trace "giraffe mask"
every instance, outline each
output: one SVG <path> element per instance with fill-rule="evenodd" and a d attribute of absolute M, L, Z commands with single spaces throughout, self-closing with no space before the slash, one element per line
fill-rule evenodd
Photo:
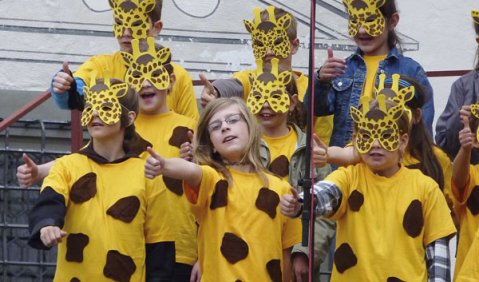
<path fill-rule="evenodd" d="M 379 79 L 379 83 L 378 87 L 374 91 L 374 97 L 383 94 L 388 99 L 394 102 L 403 106 L 405 111 L 408 116 L 408 120 L 411 121 L 412 119 L 412 113 L 410 109 L 406 106 L 406 102 L 407 102 L 413 99 L 415 94 L 415 87 L 405 80 L 401 80 L 399 74 L 393 74 L 390 79 L 386 79 L 386 74 L 380 74 Z M 391 84 L 390 88 L 384 88 L 387 83 Z M 399 86 L 402 88 L 399 91 Z"/>
<path fill-rule="evenodd" d="M 470 110 L 472 115 L 475 119 L 479 119 L 479 103 L 475 103 L 477 104 L 471 104 L 470 106 Z M 476 140 L 479 140 L 479 125 L 478 128 L 476 130 Z"/>
<path fill-rule="evenodd" d="M 101 121 L 107 125 L 111 125 L 120 121 L 121 115 L 121 110 L 122 106 L 119 101 L 120 98 L 127 94 L 128 90 L 128 85 L 125 83 L 120 83 L 111 85 L 109 76 L 106 72 L 103 83 L 96 83 L 96 71 L 93 71 L 91 79 L 92 83 L 91 87 L 85 86 L 84 87 L 85 106 L 81 118 L 81 126 L 86 127 L 92 119 L 94 110 L 96 111 Z"/>
<path fill-rule="evenodd" d="M 474 10 L 471 11 L 471 15 L 473 19 L 476 24 L 479 24 L 479 10 L 474 9 Z"/>
<path fill-rule="evenodd" d="M 373 99 L 364 95 L 360 100 L 360 104 L 362 105 L 362 109 L 360 110 L 354 107 L 350 107 L 350 113 L 353 120 L 358 126 L 358 130 L 356 140 L 356 147 L 359 153 L 364 154 L 368 153 L 371 149 L 375 141 L 378 140 L 381 146 L 388 151 L 394 151 L 399 148 L 400 138 L 400 132 L 397 121 L 403 114 L 404 105 L 395 105 L 388 110 L 386 106 L 386 98 L 382 93 L 376 97 L 379 105 L 379 109 L 370 110 L 370 103 Z"/>
<path fill-rule="evenodd" d="M 374 37 L 381 35 L 385 28 L 385 19 L 379 8 L 385 4 L 386 0 L 343 0 L 343 4 L 344 4 L 349 15 L 348 31 L 350 36 L 353 37 L 356 35 L 362 25 L 366 32 L 370 35 Z"/>
<path fill-rule="evenodd" d="M 254 8 L 254 21 L 244 20 L 245 27 L 252 37 L 252 42 L 253 52 L 256 59 L 263 59 L 267 53 L 268 49 L 272 51 L 277 58 L 287 58 L 291 52 L 291 44 L 286 29 L 291 25 L 292 21 L 291 15 L 287 14 L 276 20 L 275 13 L 275 7 L 269 5 L 266 9 L 270 20 L 262 20 L 260 14 L 262 9 L 258 8 Z"/>
<path fill-rule="evenodd" d="M 261 109 L 264 103 L 268 102 L 272 110 L 277 113 L 284 113 L 288 112 L 290 105 L 290 97 L 285 86 L 290 83 L 293 78 L 291 71 L 284 71 L 278 74 L 279 61 L 276 57 L 271 60 L 271 72 L 263 72 L 263 65 L 262 60 L 256 60 L 257 68 L 256 73 L 252 73 L 250 77 L 252 81 L 252 88 L 247 100 L 247 104 L 253 114 L 257 114 Z"/>
<path fill-rule="evenodd" d="M 148 35 L 149 25 L 150 23 L 148 15 L 155 7 L 155 0 L 109 0 L 109 3 L 113 10 L 114 22 L 113 30 L 115 38 L 121 38 L 124 33 L 125 29 L 130 29 L 132 38 L 146 38 Z"/>
<path fill-rule="evenodd" d="M 142 51 L 140 47 L 142 40 L 134 39 L 132 41 L 132 54 L 125 52 L 121 52 L 122 56 L 128 67 L 125 77 L 125 81 L 129 84 L 139 93 L 142 87 L 144 80 L 150 81 L 156 89 L 161 90 L 169 89 L 170 83 L 170 75 L 166 67 L 171 61 L 171 53 L 169 48 L 163 47 L 156 52 L 154 38 L 148 36 L 147 41 L 148 50 Z"/>

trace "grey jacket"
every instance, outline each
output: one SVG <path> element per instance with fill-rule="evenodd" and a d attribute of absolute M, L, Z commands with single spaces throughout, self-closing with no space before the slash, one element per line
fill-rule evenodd
<path fill-rule="evenodd" d="M 459 111 L 463 105 L 468 105 L 479 102 L 479 73 L 476 71 L 472 71 L 462 76 L 453 83 L 446 107 L 437 121 L 435 140 L 437 145 L 448 154 L 451 159 L 454 159 L 460 148 L 460 143 L 458 137 L 458 132 L 464 128 L 459 116 Z M 473 149 L 471 156 L 471 163 L 475 164 L 479 163 L 479 150 Z"/>
<path fill-rule="evenodd" d="M 316 275 L 319 279 L 319 265 L 325 261 L 331 243 L 335 233 L 335 224 L 332 220 L 316 217 L 315 222 L 314 266 Z M 298 188 L 298 182 L 304 175 L 304 170 L 306 154 L 309 154 L 306 145 L 307 135 L 297 126 L 293 124 L 289 124 L 294 128 L 298 136 L 298 139 L 295 150 L 292 155 L 289 164 L 289 182 L 293 187 Z M 314 169 L 314 183 L 323 179 L 331 172 L 331 167 L 327 165 L 324 167 Z M 262 141 L 260 152 L 263 163 L 267 168 L 270 161 L 270 154 L 269 149 L 266 143 Z M 301 253 L 308 255 L 308 248 L 300 245 L 302 244 L 296 244 L 293 248 L 292 254 Z"/>

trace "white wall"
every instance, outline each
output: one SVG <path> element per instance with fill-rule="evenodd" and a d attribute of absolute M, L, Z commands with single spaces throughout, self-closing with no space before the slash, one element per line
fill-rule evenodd
<path fill-rule="evenodd" d="M 52 75 L 61 67 L 62 60 L 70 60 L 73 70 L 91 55 L 114 52 L 118 47 L 111 33 L 112 14 L 105 0 L 0 0 L 0 90 L 26 90 L 41 91 L 47 88 Z M 163 18 L 165 27 L 159 41 L 173 50 L 173 59 L 187 68 L 195 80 L 199 72 L 208 72 L 209 78 L 227 77 L 234 71 L 246 68 L 254 62 L 248 40 L 250 35 L 245 31 L 242 21 L 245 17 L 251 19 L 253 7 L 263 7 L 269 4 L 280 6 L 292 11 L 299 21 L 299 38 L 307 45 L 310 2 L 305 0 L 243 0 L 239 1 L 223 0 L 168 0 L 164 2 Z M 471 8 L 479 8 L 479 4 L 465 0 L 397 0 L 401 18 L 397 29 L 405 38 L 406 55 L 418 60 L 427 71 L 472 69 L 476 46 L 470 13 Z M 347 22 L 342 14 L 344 10 L 340 0 L 317 0 L 317 24 L 320 29 L 316 33 L 316 41 L 321 46 L 316 51 L 316 65 L 322 64 L 325 57 L 325 46 L 333 46 L 339 56 L 347 56 L 355 45 L 347 38 Z M 431 78 L 435 93 L 436 117 L 444 109 L 451 83 L 457 78 Z M 294 58 L 293 66 L 306 72 L 308 52 L 304 46 Z"/>

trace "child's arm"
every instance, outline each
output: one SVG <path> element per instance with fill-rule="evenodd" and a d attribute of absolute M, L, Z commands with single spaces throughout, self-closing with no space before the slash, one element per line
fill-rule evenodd
<path fill-rule="evenodd" d="M 359 163 L 360 161 L 360 157 L 358 153 L 354 148 L 353 146 L 341 147 L 336 146 L 332 146 L 328 148 L 327 153 L 327 157 L 328 163 L 340 166 L 346 166 Z"/>
<path fill-rule="evenodd" d="M 292 281 L 291 278 L 291 255 L 292 247 L 284 249 L 283 250 L 283 281 Z"/>
<path fill-rule="evenodd" d="M 184 181 L 191 187 L 199 187 L 202 177 L 202 171 L 199 165 L 185 160 L 180 158 L 172 158 L 166 159 L 162 157 L 158 154 L 149 146 L 147 149 L 151 156 L 147 160 L 145 164 L 145 176 L 152 179 L 159 175 L 164 175 L 171 178 L 180 179 Z"/>
<path fill-rule="evenodd" d="M 78 78 L 74 78 L 68 66 L 68 62 L 66 60 L 63 64 L 62 70 L 55 74 L 52 80 L 50 88 L 51 95 L 53 99 L 59 108 L 64 109 L 76 109 L 83 110 L 84 103 L 82 96 L 84 83 L 82 79 Z"/>
<path fill-rule="evenodd" d="M 437 281 L 451 282 L 450 263 L 450 255 L 447 236 L 436 240 L 430 244 L 426 248 L 426 263 L 428 274 L 428 281 L 432 282 Z"/>
<path fill-rule="evenodd" d="M 452 180 L 455 186 L 459 191 L 458 195 L 463 195 L 463 192 L 469 180 L 469 170 L 471 153 L 474 142 L 475 137 L 471 131 L 469 124 L 469 120 L 467 116 L 462 116 L 464 127 L 459 133 L 459 140 L 461 147 L 453 162 L 453 173 Z"/>
<path fill-rule="evenodd" d="M 187 142 L 185 142 L 180 145 L 180 149 L 179 154 L 180 152 L 180 158 L 181 158 L 188 161 L 193 161 L 193 156 L 194 158 L 193 151 L 193 144 L 192 146 L 193 138 L 193 133 L 190 129 L 187 133 L 187 136 L 189 141 Z"/>
<path fill-rule="evenodd" d="M 55 191 L 50 187 L 46 187 L 41 193 L 34 206 L 29 214 L 29 230 L 31 235 L 29 239 L 28 244 L 34 248 L 39 249 L 48 249 L 60 243 L 62 238 L 66 236 L 66 232 L 62 231 L 61 229 L 64 223 L 64 219 L 66 212 L 65 200 L 64 196 Z"/>
<path fill-rule="evenodd" d="M 17 167 L 17 172 L 16 176 L 19 183 L 21 187 L 26 188 L 30 187 L 47 176 L 50 170 L 54 163 L 54 160 L 47 163 L 38 165 L 32 160 L 29 157 L 25 152 L 22 156 L 22 160 L 26 163 Z"/>

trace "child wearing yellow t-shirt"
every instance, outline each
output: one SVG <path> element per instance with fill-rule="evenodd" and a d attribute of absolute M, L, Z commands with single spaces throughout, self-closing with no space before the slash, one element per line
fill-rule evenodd
<path fill-rule="evenodd" d="M 453 163 L 452 189 L 455 202 L 455 208 L 456 214 L 459 220 L 460 230 L 455 271 L 455 281 L 476 281 L 479 277 L 479 266 L 477 259 L 479 239 L 477 235 L 479 224 L 479 190 L 477 185 L 479 182 L 479 172 L 478 165 L 470 166 L 472 149 L 478 147 L 477 137 L 478 135 L 479 104 L 465 105 L 460 111 L 460 117 L 465 127 L 459 132 L 458 139 L 461 145 Z"/>
<path fill-rule="evenodd" d="M 195 135 L 195 157 L 199 164 L 188 162 L 182 159 L 165 159 L 150 149 L 151 157 L 146 160 L 145 175 L 151 178 L 161 175 L 183 180 L 185 193 L 190 203 L 199 225 L 198 238 L 199 263 L 202 281 L 290 281 L 290 265 L 289 258 L 292 246 L 301 240 L 301 224 L 299 220 L 291 220 L 279 213 L 279 202 L 281 197 L 290 192 L 290 185 L 267 171 L 262 164 L 259 152 L 260 146 L 260 129 L 244 102 L 237 98 L 219 98 L 209 103 L 202 113 Z"/>
<path fill-rule="evenodd" d="M 85 89 L 85 108 L 82 114 L 81 123 L 87 128 L 91 138 L 89 144 L 78 153 L 64 156 L 56 160 L 48 176 L 44 181 L 39 197 L 29 215 L 29 226 L 31 234 L 29 243 L 33 248 L 46 249 L 58 245 L 57 263 L 54 281 L 102 281 L 110 279 L 117 281 L 170 281 L 173 277 L 175 231 L 171 227 L 168 206 L 164 204 L 166 200 L 166 188 L 154 186 L 152 182 L 144 177 L 144 161 L 138 157 L 139 153 L 146 149 L 147 143 L 136 134 L 133 123 L 138 112 L 138 94 L 125 83 L 106 78 Z"/>
<path fill-rule="evenodd" d="M 162 29 L 163 25 L 161 18 L 163 0 L 148 0 L 134 1 L 116 0 L 109 2 L 112 7 L 114 20 L 113 31 L 119 45 L 120 50 L 112 54 L 107 54 L 97 55 L 90 58 L 85 62 L 72 74 L 66 62 L 63 65 L 63 69 L 53 77 L 50 89 L 55 102 L 61 109 L 83 109 L 83 85 L 90 85 L 90 75 L 92 71 L 97 71 L 97 77 L 103 77 L 105 71 L 108 71 L 111 77 L 123 80 L 128 67 L 120 52 L 132 52 L 132 39 L 145 39 L 149 36 L 154 37 L 158 36 Z M 195 120 L 198 120 L 199 115 L 191 77 L 185 69 L 177 64 L 171 63 L 174 69 L 174 74 L 176 82 L 168 96 L 167 101 L 169 108 L 177 113 L 187 116 Z"/>
<path fill-rule="evenodd" d="M 353 142 L 362 159 L 361 163 L 338 169 L 327 177 L 314 185 L 314 192 L 317 202 L 315 209 L 317 215 L 337 220 L 337 234 L 332 281 L 433 281 L 437 279 L 450 280 L 448 239 L 456 232 L 447 204 L 436 182 L 415 169 L 409 169 L 400 164 L 400 158 L 406 148 L 408 140 L 409 119 L 402 104 L 397 104 L 389 100 L 382 94 L 375 99 L 368 97 L 361 98 L 360 109 L 351 107 L 351 116 L 355 123 L 354 128 Z M 296 216 L 301 208 L 297 195 L 286 195 L 281 201 L 281 211 L 288 216 Z"/>
<path fill-rule="evenodd" d="M 305 174 L 305 155 L 310 153 L 306 146 L 306 135 L 301 128 L 305 128 L 305 113 L 301 103 L 298 99 L 298 92 L 292 71 L 279 69 L 278 59 L 274 58 L 271 61 L 271 70 L 263 69 L 263 61 L 257 60 L 257 72 L 251 76 L 252 82 L 251 92 L 247 100 L 247 104 L 261 126 L 262 136 L 261 156 L 269 170 L 276 175 L 287 181 L 294 187 L 298 187 L 301 179 Z M 326 259 L 330 244 L 334 237 L 335 231 L 334 222 L 326 219 L 317 218 L 315 222 L 313 275 L 316 281 L 320 276 L 320 266 Z M 293 248 L 292 259 L 293 270 L 296 280 L 307 279 L 308 271 L 303 271 L 308 269 L 308 249 L 298 244 Z M 314 175 L 316 181 L 322 180 L 330 171 L 329 165 L 322 168 L 315 168 Z M 313 160 L 326 155 L 326 151 L 315 145 Z"/>

